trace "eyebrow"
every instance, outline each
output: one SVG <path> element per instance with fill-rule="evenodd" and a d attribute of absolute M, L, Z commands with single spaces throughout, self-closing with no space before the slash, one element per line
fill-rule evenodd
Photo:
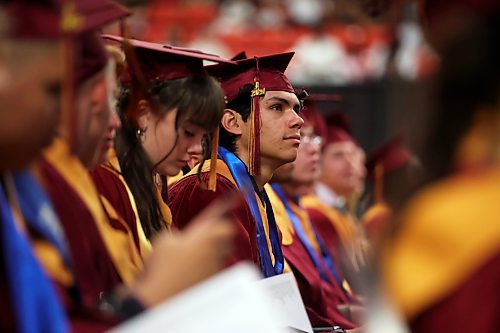
<path fill-rule="evenodd" d="M 294 103 L 293 106 L 291 101 L 287 99 L 275 96 L 271 97 L 265 102 L 274 101 L 272 100 L 280 102 L 288 106 L 292 106 L 295 112 L 300 111 L 301 107 L 300 103 Z"/>

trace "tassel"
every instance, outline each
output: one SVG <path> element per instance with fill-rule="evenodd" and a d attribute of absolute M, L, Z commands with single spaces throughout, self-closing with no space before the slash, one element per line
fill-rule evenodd
<path fill-rule="evenodd" d="M 375 202 L 377 203 L 381 203 L 384 201 L 383 188 L 384 172 L 384 168 L 383 164 L 380 162 L 376 164 L 374 172 L 374 178 L 375 176 L 374 182 L 375 190 L 374 188 L 375 198 Z"/>
<path fill-rule="evenodd" d="M 63 5 L 62 11 L 61 30 L 63 34 L 64 70 L 64 81 L 62 95 L 62 115 L 64 124 L 68 124 L 69 130 L 69 144 L 72 151 L 75 151 L 78 145 L 77 138 L 77 117 L 75 107 L 75 67 L 75 54 L 74 50 L 75 46 L 75 42 L 73 33 L 80 29 L 83 24 L 83 19 L 75 10 L 75 4 L 72 2 L 68 2 Z"/>
<path fill-rule="evenodd" d="M 74 65 L 74 41 L 72 36 L 65 36 L 63 42 L 65 69 L 64 81 L 62 95 L 62 113 L 63 123 L 68 125 L 69 131 L 69 145 L 72 152 L 75 152 L 78 145 L 77 138 L 77 116 L 75 113 L 75 88 Z"/>
<path fill-rule="evenodd" d="M 126 34 L 127 36 L 129 35 L 128 31 L 129 31 L 125 21 L 126 20 L 122 19 L 119 22 L 119 26 L 120 36 L 124 38 L 125 38 Z"/>
<path fill-rule="evenodd" d="M 214 192 L 216 191 L 216 180 L 217 172 L 216 168 L 218 155 L 219 135 L 219 126 L 217 126 L 217 127 L 214 131 L 212 138 L 211 154 L 210 167 L 209 180 L 208 185 L 208 189 Z"/>
<path fill-rule="evenodd" d="M 249 172 L 251 176 L 260 176 L 260 104 L 260 99 L 258 95 L 252 96 L 251 119 L 250 129 L 249 152 Z M 255 85 L 258 87 L 258 84 Z"/>
<path fill-rule="evenodd" d="M 257 74 L 255 80 L 255 87 L 252 91 L 251 95 L 252 99 L 251 103 L 250 126 L 250 135 L 248 151 L 249 151 L 249 174 L 252 176 L 258 176 L 261 174 L 260 161 L 261 158 L 260 153 L 260 131 L 261 127 L 260 106 L 260 96 L 264 96 L 266 92 L 265 88 L 260 88 L 260 84 L 258 78 L 259 69 L 258 66 L 258 59 L 257 61 Z"/>

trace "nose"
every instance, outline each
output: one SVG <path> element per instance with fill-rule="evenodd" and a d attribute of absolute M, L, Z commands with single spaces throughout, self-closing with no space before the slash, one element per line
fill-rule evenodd
<path fill-rule="evenodd" d="M 121 126 L 121 121 L 115 109 L 112 109 L 110 123 L 110 129 L 118 130 Z"/>
<path fill-rule="evenodd" d="M 304 120 L 294 111 L 291 113 L 293 114 L 291 122 L 291 126 L 292 128 L 296 128 L 298 129 L 302 128 L 303 124 L 304 124 Z"/>
<path fill-rule="evenodd" d="M 197 135 L 193 138 L 192 142 L 189 145 L 187 150 L 188 154 L 192 156 L 195 155 L 202 155 L 203 153 L 203 147 L 202 143 L 203 135 Z"/>

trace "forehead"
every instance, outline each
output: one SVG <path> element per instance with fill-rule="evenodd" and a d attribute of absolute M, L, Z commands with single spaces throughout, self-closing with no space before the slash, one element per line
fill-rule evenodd
<path fill-rule="evenodd" d="M 292 93 L 284 91 L 267 91 L 263 99 L 265 101 L 277 99 L 281 99 L 288 102 L 292 106 L 300 104 L 298 99 L 294 92 Z"/>
<path fill-rule="evenodd" d="M 354 142 L 350 141 L 346 141 L 342 142 L 332 143 L 325 147 L 325 154 L 335 154 L 339 153 L 352 154 L 356 154 L 358 150 L 358 148 Z"/>

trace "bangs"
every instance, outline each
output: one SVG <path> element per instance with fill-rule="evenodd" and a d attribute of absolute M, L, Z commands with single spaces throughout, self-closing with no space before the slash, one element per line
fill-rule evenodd
<path fill-rule="evenodd" d="M 196 77 L 187 78 L 185 82 L 186 86 L 179 98 L 176 106 L 178 111 L 177 118 L 177 128 L 183 121 L 188 121 L 192 124 L 198 126 L 209 133 L 213 132 L 220 123 L 225 107 L 224 96 L 219 84 L 216 80 L 209 76 L 198 76 Z"/>

